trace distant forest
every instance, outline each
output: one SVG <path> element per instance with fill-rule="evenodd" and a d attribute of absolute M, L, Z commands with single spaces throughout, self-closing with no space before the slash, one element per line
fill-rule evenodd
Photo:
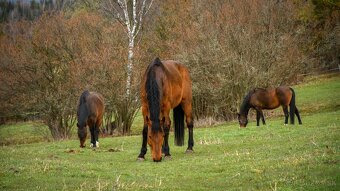
<path fill-rule="evenodd" d="M 66 5 L 70 5 L 70 4 L 75 1 L 71 0 L 0 0 L 0 22 L 6 22 L 6 21 L 22 19 L 32 20 L 36 18 L 41 15 L 44 11 L 59 10 L 63 9 Z"/>

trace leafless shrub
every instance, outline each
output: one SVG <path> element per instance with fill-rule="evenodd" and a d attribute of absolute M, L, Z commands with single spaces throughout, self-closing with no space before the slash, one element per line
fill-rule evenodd
<path fill-rule="evenodd" d="M 177 9 L 176 2 L 167 1 L 162 10 L 162 15 L 167 15 L 160 18 L 155 25 L 155 35 L 159 43 L 155 45 L 165 57 L 175 58 L 183 62 L 189 67 L 193 82 L 194 115 L 196 119 L 211 117 L 218 120 L 226 120 L 233 119 L 245 94 L 252 88 L 275 86 L 291 83 L 302 68 L 302 56 L 298 45 L 299 39 L 295 29 L 296 21 L 295 12 L 296 6 L 291 1 L 231 1 L 187 1 L 181 4 L 181 9 Z"/>

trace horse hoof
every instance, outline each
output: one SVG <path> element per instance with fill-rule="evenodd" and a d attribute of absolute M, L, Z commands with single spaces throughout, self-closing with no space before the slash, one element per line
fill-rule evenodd
<path fill-rule="evenodd" d="M 139 157 L 138 156 L 137 161 L 142 162 L 146 159 L 143 159 L 145 158 Z"/>
<path fill-rule="evenodd" d="M 284 126 L 288 126 L 288 124 L 284 124 Z"/>
<path fill-rule="evenodd" d="M 192 149 L 187 149 L 185 152 L 186 154 L 190 154 L 194 152 Z"/>
<path fill-rule="evenodd" d="M 172 159 L 171 155 L 166 155 L 168 156 L 164 156 L 164 160 L 172 160 Z"/>
<path fill-rule="evenodd" d="M 99 141 L 98 143 L 97 141 L 95 146 L 92 142 L 90 145 L 91 149 L 93 147 L 94 148 L 99 147 Z"/>

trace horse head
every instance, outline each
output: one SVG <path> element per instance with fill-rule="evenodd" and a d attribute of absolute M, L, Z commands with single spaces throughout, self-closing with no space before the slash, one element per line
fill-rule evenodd
<path fill-rule="evenodd" d="M 162 127 L 162 123 L 160 123 L 160 120 L 150 121 L 152 120 L 147 120 L 148 126 L 148 138 L 147 138 L 149 146 L 150 145 L 152 158 L 154 162 L 160 162 L 162 159 L 162 148 L 164 140 L 164 132 Z"/>
<path fill-rule="evenodd" d="M 85 143 L 84 145 L 87 136 L 87 132 L 86 125 L 87 124 L 81 125 L 78 123 L 77 122 L 78 132 L 78 136 L 80 140 L 80 147 L 83 147 L 81 148 L 85 147 Z"/>
<path fill-rule="evenodd" d="M 243 114 L 237 113 L 238 117 L 238 121 L 239 121 L 240 128 L 245 128 L 247 126 L 248 122 L 247 115 Z"/>

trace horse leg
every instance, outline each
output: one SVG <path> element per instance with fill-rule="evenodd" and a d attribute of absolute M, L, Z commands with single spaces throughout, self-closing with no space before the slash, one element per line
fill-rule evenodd
<path fill-rule="evenodd" d="M 287 125 L 288 123 L 289 114 L 288 110 L 288 106 L 284 105 L 282 106 L 285 117 L 285 120 L 284 125 Z"/>
<path fill-rule="evenodd" d="M 100 129 L 99 131 L 99 126 L 96 124 L 93 131 L 94 131 L 94 140 L 93 147 L 99 147 L 99 143 L 98 136 L 99 138 L 99 133 Z"/>
<path fill-rule="evenodd" d="M 92 124 L 88 127 L 90 127 L 91 138 L 91 142 L 90 146 L 93 147 L 95 147 L 95 126 L 96 125 Z"/>
<path fill-rule="evenodd" d="M 184 102 L 182 105 L 183 110 L 186 118 L 186 122 L 189 134 L 188 143 L 188 147 L 186 151 L 186 153 L 190 153 L 193 152 L 194 141 L 193 138 L 193 126 L 192 111 L 192 107 L 191 102 Z"/>
<path fill-rule="evenodd" d="M 145 123 L 144 125 L 142 135 L 143 133 L 143 138 L 142 147 L 140 153 L 138 157 L 138 160 L 142 161 L 145 160 L 145 157 L 144 157 L 147 151 L 147 143 L 148 129 L 148 125 Z"/>
<path fill-rule="evenodd" d="M 97 121 L 96 121 L 94 133 L 94 140 L 95 138 L 94 143 L 95 141 L 94 147 L 99 147 L 99 139 L 100 127 L 102 123 L 102 117 L 99 117 Z"/>
<path fill-rule="evenodd" d="M 259 110 L 261 118 L 262 118 L 262 121 L 263 125 L 267 125 L 266 124 L 263 112 L 262 110 Z"/>
<path fill-rule="evenodd" d="M 257 126 L 259 126 L 259 122 L 261 115 L 260 117 L 260 113 L 257 109 L 256 112 L 256 118 Z"/>
<path fill-rule="evenodd" d="M 162 150 L 163 154 L 164 152 L 165 158 L 165 159 L 167 158 L 171 159 L 170 149 L 168 141 L 170 128 L 171 126 L 171 122 L 169 117 L 169 113 L 164 115 L 166 116 L 164 123 L 164 140 Z"/>
<path fill-rule="evenodd" d="M 298 119 L 299 123 L 299 124 L 303 124 L 302 123 L 299 112 L 296 106 L 295 107 L 295 113 Z"/>

